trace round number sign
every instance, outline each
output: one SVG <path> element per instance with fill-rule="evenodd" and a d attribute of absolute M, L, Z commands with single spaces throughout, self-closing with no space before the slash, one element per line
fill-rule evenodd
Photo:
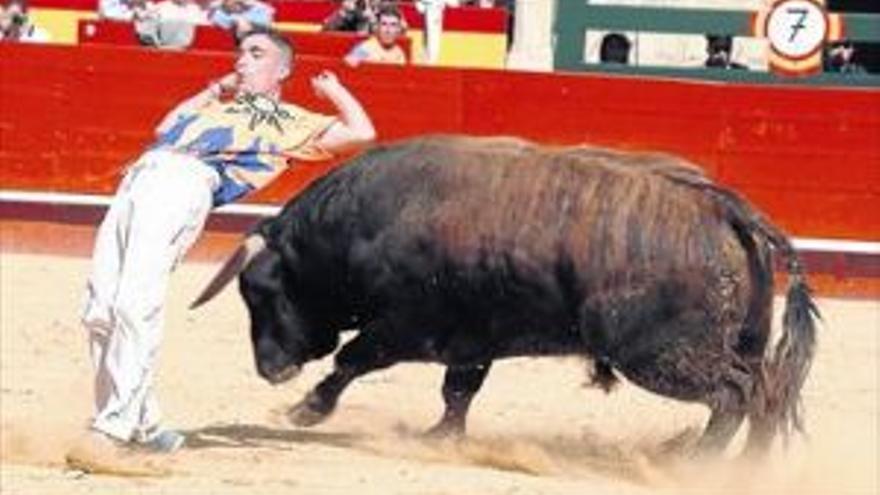
<path fill-rule="evenodd" d="M 792 60 L 802 60 L 820 51 L 827 36 L 829 21 L 822 6 L 810 0 L 784 0 L 775 4 L 768 14 L 766 22 L 766 33 L 772 49 L 779 55 Z"/>

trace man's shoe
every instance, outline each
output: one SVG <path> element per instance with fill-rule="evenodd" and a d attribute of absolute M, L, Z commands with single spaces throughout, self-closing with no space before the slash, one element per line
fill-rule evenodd
<path fill-rule="evenodd" d="M 166 429 L 159 432 L 140 444 L 143 448 L 153 453 L 166 454 L 170 454 L 179 450 L 185 444 L 185 436 L 174 430 Z"/>
<path fill-rule="evenodd" d="M 96 430 L 89 430 L 65 456 L 66 463 L 70 468 L 88 473 L 105 474 L 120 476 L 162 476 L 166 474 L 166 470 L 147 459 L 138 455 L 129 448 L 129 444 L 115 439 Z"/>

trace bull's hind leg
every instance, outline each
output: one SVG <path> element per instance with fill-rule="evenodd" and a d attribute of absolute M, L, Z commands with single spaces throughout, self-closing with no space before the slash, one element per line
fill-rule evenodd
<path fill-rule="evenodd" d="M 427 434 L 433 437 L 460 436 L 465 433 L 467 415 L 472 399 L 482 385 L 490 369 L 491 362 L 470 366 L 449 366 L 446 370 L 442 392 L 445 403 L 445 412 L 437 424 L 428 430 Z"/>
<path fill-rule="evenodd" d="M 697 455 L 718 455 L 725 449 L 743 422 L 753 393 L 753 380 L 749 370 L 732 350 L 726 348 L 720 336 L 724 333 L 715 329 L 706 329 L 701 325 L 688 325 L 679 323 L 650 330 L 650 334 L 641 336 L 635 341 L 627 343 L 627 349 L 615 358 L 618 369 L 634 383 L 657 394 L 685 401 L 702 402 L 710 408 L 711 414 L 706 427 L 697 444 Z"/>
<path fill-rule="evenodd" d="M 702 436 L 698 441 L 696 453 L 714 455 L 722 453 L 734 436 L 742 424 L 747 411 L 747 400 L 740 385 L 731 383 L 722 383 L 717 386 L 715 391 L 706 398 L 711 411 L 710 417 Z"/>

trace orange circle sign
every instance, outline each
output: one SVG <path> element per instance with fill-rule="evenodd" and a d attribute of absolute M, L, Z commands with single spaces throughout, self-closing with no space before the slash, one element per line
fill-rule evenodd
<path fill-rule="evenodd" d="M 840 38 L 841 29 L 839 16 L 827 13 L 823 0 L 775 0 L 768 9 L 758 13 L 755 20 L 754 29 L 756 36 L 767 38 L 769 45 L 768 62 L 772 71 L 785 75 L 801 75 L 816 72 L 821 69 L 823 47 L 828 40 Z"/>

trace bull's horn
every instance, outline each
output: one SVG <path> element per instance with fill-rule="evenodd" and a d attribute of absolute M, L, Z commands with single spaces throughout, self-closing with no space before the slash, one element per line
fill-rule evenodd
<path fill-rule="evenodd" d="M 237 275 L 251 262 L 255 256 L 265 249 L 266 245 L 265 239 L 258 234 L 253 234 L 248 236 L 225 263 L 214 277 L 208 284 L 196 300 L 191 303 L 190 309 L 194 309 L 209 301 L 214 297 Z"/>

